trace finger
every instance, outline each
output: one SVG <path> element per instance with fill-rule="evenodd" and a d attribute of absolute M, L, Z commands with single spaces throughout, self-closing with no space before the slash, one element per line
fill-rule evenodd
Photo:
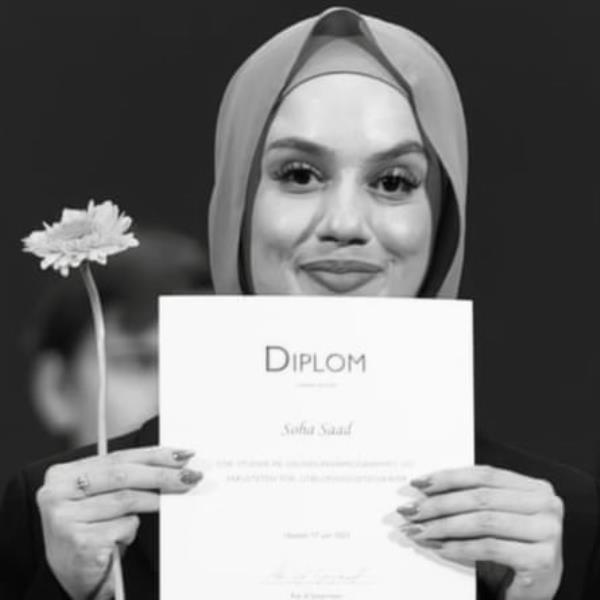
<path fill-rule="evenodd" d="M 424 539 L 451 539 L 493 537 L 524 542 L 536 542 L 560 538 L 562 529 L 560 521 L 554 516 L 543 514 L 533 515 L 523 515 L 512 513 L 486 510 L 462 514 L 405 526 L 401 529 L 416 541 Z"/>
<path fill-rule="evenodd" d="M 157 446 L 152 447 L 138 448 L 124 450 L 111 453 L 107 455 L 110 459 L 116 463 L 138 463 L 153 466 L 159 466 L 177 468 L 188 462 L 194 455 L 194 451 Z"/>
<path fill-rule="evenodd" d="M 69 519 L 82 523 L 91 523 L 115 519 L 133 514 L 157 512 L 159 508 L 160 498 L 158 494 L 152 492 L 126 489 L 115 492 L 98 495 L 78 501 L 70 502 L 67 510 Z"/>
<path fill-rule="evenodd" d="M 504 488 L 531 491 L 544 491 L 549 494 L 555 494 L 550 482 L 525 476 L 515 472 L 489 466 L 477 465 L 469 467 L 437 471 L 425 477 L 412 480 L 410 484 L 428 495 L 436 494 L 449 491 L 467 489 L 479 487 Z"/>
<path fill-rule="evenodd" d="M 175 469 L 184 466 L 194 455 L 193 451 L 156 446 L 130 449 L 114 452 L 100 456 L 95 455 L 67 463 L 52 465 L 46 472 L 45 482 L 51 482 L 58 479 L 62 479 L 66 476 L 73 473 L 79 473 L 89 467 L 97 465 L 110 464 L 136 463 L 151 466 L 158 466 Z"/>
<path fill-rule="evenodd" d="M 89 465 L 88 470 L 74 480 L 71 475 L 50 486 L 56 497 L 75 500 L 125 489 L 152 490 L 158 490 L 165 493 L 184 493 L 196 485 L 202 478 L 202 473 L 189 469 L 177 469 L 132 463 L 112 463 L 104 464 Z M 83 476 L 85 480 L 85 486 L 80 486 L 80 480 Z"/>
<path fill-rule="evenodd" d="M 530 515 L 545 512 L 556 514 L 561 514 L 561 502 L 558 497 L 538 491 L 531 491 L 482 487 L 427 496 L 421 500 L 407 506 L 398 508 L 398 512 L 411 521 L 418 522 L 451 515 L 477 511 L 492 510 Z"/>
<path fill-rule="evenodd" d="M 435 547 L 436 553 L 447 559 L 463 563 L 467 562 L 488 561 L 508 566 L 518 572 L 527 572 L 546 571 L 552 569 L 558 558 L 555 545 L 548 543 L 542 543 L 532 544 L 494 538 L 481 538 L 476 540 L 436 542 Z"/>
<path fill-rule="evenodd" d="M 117 544 L 128 546 L 135 540 L 140 523 L 140 518 L 134 515 L 130 515 L 113 521 L 111 522 L 115 524 L 112 533 L 114 541 Z"/>
<path fill-rule="evenodd" d="M 69 554 L 76 563 L 86 569 L 91 568 L 95 571 L 102 572 L 108 567 L 111 559 L 111 554 L 116 544 L 119 543 L 127 546 L 131 544 L 135 538 L 140 522 L 139 516 L 129 515 L 111 521 L 82 525 L 72 528 L 69 533 Z"/>
<path fill-rule="evenodd" d="M 139 516 L 134 515 L 130 515 L 109 521 L 99 523 L 95 523 L 86 527 L 90 537 L 103 541 L 97 545 L 105 550 L 111 551 L 115 544 L 129 546 L 135 539 L 140 522 Z"/>

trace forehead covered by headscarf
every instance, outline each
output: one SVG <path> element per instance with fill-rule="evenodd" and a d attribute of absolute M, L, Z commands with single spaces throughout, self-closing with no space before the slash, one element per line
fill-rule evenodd
<path fill-rule="evenodd" d="M 331 73 L 356 73 L 378 79 L 394 87 L 408 98 L 428 148 L 434 151 L 446 177 L 441 206 L 432 208 L 437 225 L 430 263 L 420 295 L 451 298 L 457 295 L 463 258 L 467 175 L 467 145 L 465 121 L 457 87 L 447 65 L 429 44 L 409 30 L 344 8 L 335 8 L 286 29 L 270 40 L 249 57 L 232 78 L 224 94 L 217 122 L 215 150 L 215 181 L 209 213 L 209 234 L 212 273 L 216 293 L 237 294 L 249 289 L 243 264 L 247 265 L 248 238 L 241 233 L 249 228 L 251 210 L 259 179 L 263 146 L 271 122 L 283 97 L 304 81 Z"/>

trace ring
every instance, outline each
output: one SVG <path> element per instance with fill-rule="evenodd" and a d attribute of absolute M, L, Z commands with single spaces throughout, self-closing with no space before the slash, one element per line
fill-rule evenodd
<path fill-rule="evenodd" d="M 78 476 L 76 480 L 76 485 L 77 489 L 81 491 L 86 496 L 88 492 L 91 484 L 87 475 L 83 473 L 83 475 Z"/>

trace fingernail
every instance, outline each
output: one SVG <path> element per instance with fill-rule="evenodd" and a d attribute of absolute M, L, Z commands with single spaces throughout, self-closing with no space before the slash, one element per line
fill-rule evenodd
<path fill-rule="evenodd" d="M 411 536 L 409 537 L 415 536 L 422 533 L 424 530 L 424 528 L 420 526 L 416 525 L 406 525 L 401 527 L 401 531 L 406 535 Z"/>
<path fill-rule="evenodd" d="M 187 485 L 193 485 L 197 483 L 202 480 L 203 476 L 201 472 L 188 469 L 182 469 L 179 475 L 181 482 Z"/>
<path fill-rule="evenodd" d="M 399 514 L 405 517 L 410 517 L 414 516 L 419 512 L 419 508 L 417 504 L 408 504 L 398 507 L 396 510 Z"/>
<path fill-rule="evenodd" d="M 194 456 L 195 452 L 194 451 L 186 450 L 177 450 L 173 452 L 173 457 L 175 461 L 180 462 L 184 462 L 188 460 Z"/>
<path fill-rule="evenodd" d="M 426 548 L 437 549 L 441 549 L 443 546 L 443 542 L 437 540 L 433 540 L 430 539 L 426 540 L 417 540 L 416 543 L 417 543 L 421 546 Z"/>
<path fill-rule="evenodd" d="M 410 481 L 410 485 L 420 490 L 426 489 L 432 485 L 432 480 L 430 476 L 425 477 L 417 478 Z"/>

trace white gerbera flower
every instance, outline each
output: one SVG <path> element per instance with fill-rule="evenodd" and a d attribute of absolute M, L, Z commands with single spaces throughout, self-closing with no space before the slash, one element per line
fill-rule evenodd
<path fill-rule="evenodd" d="M 98 368 L 98 401 L 97 438 L 99 455 L 106 455 L 107 451 L 107 373 L 105 327 L 101 301 L 92 273 L 90 263 L 95 262 L 105 265 L 109 256 L 140 245 L 133 233 L 126 233 L 132 222 L 130 217 L 119 213 L 119 208 L 108 199 L 96 207 L 91 199 L 86 210 L 64 209 L 60 221 L 50 225 L 44 223 L 44 230 L 35 231 L 22 240 L 24 245 L 23 250 L 42 259 L 41 266 L 43 270 L 52 267 L 66 277 L 70 268 L 81 267 L 81 272 L 90 301 L 92 312 L 97 346 Z M 113 573 L 115 584 L 115 600 L 125 600 L 124 589 L 119 548 L 115 545 L 113 549 Z"/>
<path fill-rule="evenodd" d="M 109 256 L 140 245 L 133 233 L 126 233 L 132 222 L 131 218 L 119 212 L 119 208 L 109 199 L 96 206 L 91 199 L 86 210 L 63 209 L 61 221 L 49 225 L 44 223 L 45 229 L 32 232 L 29 236 L 23 239 L 24 251 L 32 253 L 42 259 L 41 268 L 46 269 L 51 267 L 60 272 L 62 276 L 67 276 L 70 268 L 77 268 L 85 261 L 92 261 L 105 265 Z"/>

